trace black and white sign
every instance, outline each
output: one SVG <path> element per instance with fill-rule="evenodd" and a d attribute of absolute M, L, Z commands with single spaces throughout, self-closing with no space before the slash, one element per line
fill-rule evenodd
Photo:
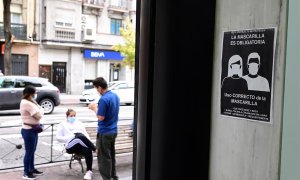
<path fill-rule="evenodd" d="M 224 32 L 223 37 L 223 43 L 221 71 L 221 80 L 220 84 L 221 90 L 221 115 L 247 119 L 252 120 L 266 122 L 271 122 L 271 118 L 270 116 L 271 112 L 272 92 L 273 76 L 274 56 L 276 40 L 276 28 L 268 28 L 264 29 L 254 29 Z"/>

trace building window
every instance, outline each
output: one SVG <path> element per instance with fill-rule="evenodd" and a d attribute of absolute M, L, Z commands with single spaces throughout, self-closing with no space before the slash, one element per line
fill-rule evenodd
<path fill-rule="evenodd" d="M 65 25 L 63 24 L 65 23 L 56 21 L 56 26 L 60 26 L 63 27 Z"/>
<path fill-rule="evenodd" d="M 56 26 L 63 27 L 70 27 L 71 28 L 72 27 L 72 23 L 69 23 L 60 21 L 56 21 Z"/>
<path fill-rule="evenodd" d="M 118 7 L 121 7 L 122 5 L 122 1 L 120 0 L 111 0 L 111 4 L 110 5 Z"/>
<path fill-rule="evenodd" d="M 21 14 L 17 13 L 11 13 L 11 23 L 21 24 L 22 22 L 21 18 Z"/>
<path fill-rule="evenodd" d="M 55 38 L 58 39 L 70 40 L 74 40 L 75 38 L 75 32 L 64 30 L 55 30 Z"/>
<path fill-rule="evenodd" d="M 89 4 L 102 5 L 104 4 L 104 0 L 85 0 L 82 2 Z"/>
<path fill-rule="evenodd" d="M 111 34 L 118 35 L 120 35 L 120 29 L 122 21 L 118 19 L 111 19 Z"/>
<path fill-rule="evenodd" d="M 65 27 L 72 27 L 72 23 L 65 23 Z"/>

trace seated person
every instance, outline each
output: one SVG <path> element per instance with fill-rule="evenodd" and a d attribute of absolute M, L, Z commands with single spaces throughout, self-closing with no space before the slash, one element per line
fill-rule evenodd
<path fill-rule="evenodd" d="M 76 153 L 84 155 L 86 161 L 87 171 L 84 177 L 84 179 L 88 180 L 92 178 L 92 170 L 93 156 L 92 151 L 95 151 L 96 149 L 94 145 L 90 140 L 90 138 L 85 128 L 83 123 L 76 119 L 76 112 L 72 109 L 68 109 L 66 113 L 67 119 L 66 121 L 61 122 L 58 126 L 56 137 L 59 142 L 61 142 L 65 143 L 65 146 L 67 153 L 71 154 Z"/>

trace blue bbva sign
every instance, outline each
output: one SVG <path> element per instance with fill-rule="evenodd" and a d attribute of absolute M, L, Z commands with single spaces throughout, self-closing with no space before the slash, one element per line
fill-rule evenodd
<path fill-rule="evenodd" d="M 84 49 L 84 58 L 91 59 L 109 60 L 118 60 L 122 61 L 124 57 L 122 56 L 120 52 L 111 51 L 97 50 Z"/>

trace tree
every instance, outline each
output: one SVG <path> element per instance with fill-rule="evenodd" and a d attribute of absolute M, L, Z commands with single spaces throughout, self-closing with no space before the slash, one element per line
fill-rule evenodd
<path fill-rule="evenodd" d="M 11 14 L 10 10 L 11 0 L 3 0 L 3 5 L 4 9 L 3 13 L 4 29 L 5 44 L 4 57 L 4 62 L 5 74 L 8 75 L 12 75 L 12 71 L 11 56 L 12 42 L 14 38 L 11 31 Z"/>
<path fill-rule="evenodd" d="M 114 50 L 120 52 L 123 57 L 124 55 L 123 64 L 121 65 L 130 66 L 128 67 L 132 70 L 135 66 L 135 34 L 134 30 L 133 25 L 127 17 L 125 24 L 125 28 L 120 28 L 120 32 L 124 40 L 124 43 L 120 43 L 114 46 L 113 47 Z"/>

